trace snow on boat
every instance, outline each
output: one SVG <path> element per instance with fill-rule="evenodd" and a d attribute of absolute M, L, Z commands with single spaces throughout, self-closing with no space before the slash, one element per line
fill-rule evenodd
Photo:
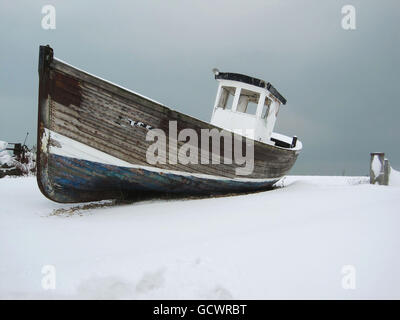
<path fill-rule="evenodd" d="M 41 45 L 39 55 L 39 93 L 37 179 L 40 190 L 49 199 L 59 202 L 80 202 L 110 199 L 125 199 L 148 193 L 211 194 L 242 192 L 269 188 L 286 174 L 292 168 L 302 147 L 301 142 L 295 137 L 289 137 L 272 132 L 280 106 L 285 104 L 286 100 L 271 84 L 258 79 L 235 73 L 223 73 L 214 68 L 215 78 L 219 84 L 211 121 L 207 123 L 171 109 L 153 100 L 76 68 L 54 57 L 52 48 Z"/>

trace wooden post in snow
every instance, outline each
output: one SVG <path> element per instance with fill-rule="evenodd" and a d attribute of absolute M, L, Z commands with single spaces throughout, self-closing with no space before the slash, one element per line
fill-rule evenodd
<path fill-rule="evenodd" d="M 390 168 L 389 161 L 385 158 L 385 154 L 381 152 L 373 152 L 375 153 L 371 153 L 370 166 L 370 184 L 388 185 L 389 180 Z"/>
<path fill-rule="evenodd" d="M 384 176 L 383 181 L 384 179 L 383 184 L 385 185 L 389 185 L 389 179 L 391 167 L 390 166 L 389 161 L 390 160 L 386 159 L 384 161 Z"/>

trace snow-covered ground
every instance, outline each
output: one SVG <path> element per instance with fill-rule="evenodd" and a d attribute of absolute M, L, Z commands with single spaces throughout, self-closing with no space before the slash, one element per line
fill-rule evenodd
<path fill-rule="evenodd" d="M 34 178 L 0 178 L 0 298 L 40 298 L 183 299 L 213 299 L 338 298 L 400 298 L 400 187 L 369 185 L 366 177 L 318 177 L 292 176 L 280 183 L 286 187 L 270 191 L 238 196 L 191 200 L 155 200 L 112 206 L 107 201 L 101 205 L 83 206 L 56 204 L 41 195 Z M 41 284 L 50 278 L 55 281 L 56 288 L 45 290 Z"/>

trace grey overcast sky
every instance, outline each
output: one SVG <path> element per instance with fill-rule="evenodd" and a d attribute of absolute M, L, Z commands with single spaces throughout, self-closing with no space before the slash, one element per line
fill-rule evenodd
<path fill-rule="evenodd" d="M 150 97 L 184 113 L 209 121 L 217 86 L 210 69 L 217 67 L 222 71 L 243 73 L 269 81 L 288 99 L 287 105 L 282 108 L 278 117 L 276 131 L 290 135 L 297 135 L 305 145 L 291 174 L 329 174 L 364 175 L 368 173 L 370 151 L 385 151 L 393 167 L 400 169 L 399 127 L 400 123 L 399 85 L 400 73 L 400 0 L 289 0 L 239 1 L 235 0 L 193 1 L 172 0 L 122 1 L 36 1 L 0 0 L 0 139 L 11 142 L 22 141 L 26 132 L 30 132 L 29 145 L 36 144 L 37 98 L 38 84 L 37 65 L 39 44 L 51 44 L 57 57 L 89 72 Z M 56 30 L 45 30 L 41 28 L 42 5 L 52 4 L 56 10 Z M 341 8 L 348 3 L 356 8 L 356 30 L 344 30 L 341 26 L 342 17 Z"/>

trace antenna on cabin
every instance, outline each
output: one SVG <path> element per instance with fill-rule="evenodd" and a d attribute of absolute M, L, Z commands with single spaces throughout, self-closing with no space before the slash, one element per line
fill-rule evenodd
<path fill-rule="evenodd" d="M 219 70 L 217 68 L 213 68 L 212 71 L 216 77 L 219 73 Z"/>
<path fill-rule="evenodd" d="M 26 135 L 23 145 L 25 145 L 27 138 L 29 134 L 29 132 L 27 132 Z"/>

